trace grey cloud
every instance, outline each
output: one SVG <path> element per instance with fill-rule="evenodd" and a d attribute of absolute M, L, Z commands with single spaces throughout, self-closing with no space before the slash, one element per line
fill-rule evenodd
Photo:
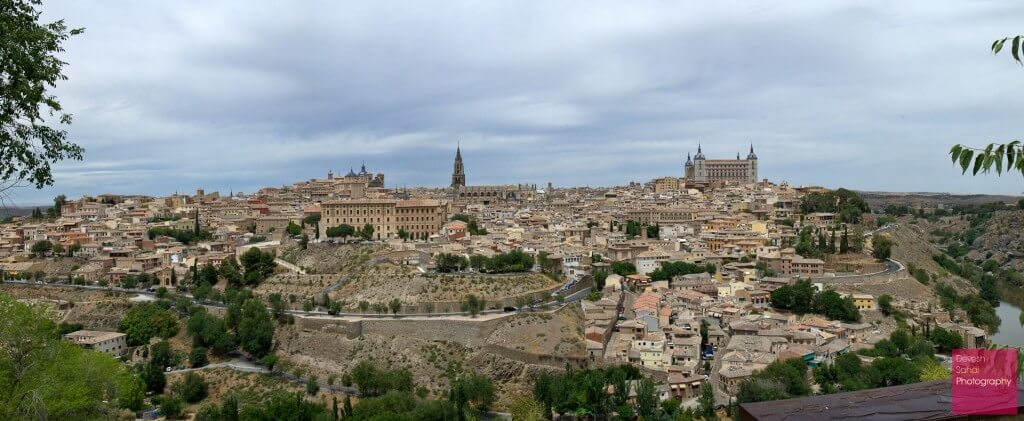
<path fill-rule="evenodd" d="M 57 92 L 77 118 L 70 134 L 87 149 L 86 162 L 59 164 L 56 186 L 40 191 L 22 189 L 15 197 L 22 202 L 45 202 L 54 195 L 108 192 L 165 194 L 197 188 L 247 190 L 320 176 L 329 169 L 342 172 L 366 159 L 371 170 L 387 172 L 390 185 L 446 185 L 455 143 L 462 141 L 470 183 L 554 182 L 558 185 L 612 185 L 681 173 L 685 154 L 701 142 L 709 155 L 728 157 L 754 143 L 761 160 L 761 174 L 777 181 L 882 190 L 1018 193 L 1020 178 L 962 178 L 944 155 L 951 143 L 1000 141 L 1020 137 L 1015 113 L 1024 103 L 1019 93 L 1024 72 L 1006 56 L 992 57 L 986 48 L 993 39 L 1010 34 L 1024 16 L 1024 5 L 1006 2 L 744 2 L 679 4 L 658 2 L 326 2 L 287 4 L 279 2 L 105 3 L 103 7 L 65 0 L 45 3 L 45 14 L 88 29 L 68 44 L 69 79 Z"/>

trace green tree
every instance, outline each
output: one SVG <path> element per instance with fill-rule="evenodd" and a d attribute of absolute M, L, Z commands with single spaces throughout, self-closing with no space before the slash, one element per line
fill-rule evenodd
<path fill-rule="evenodd" d="M 142 408 L 144 385 L 135 374 L 108 355 L 84 349 L 60 338 L 57 325 L 48 319 L 45 308 L 23 304 L 4 294 L 0 294 L 0 363 L 0 419 L 94 419 L 105 418 L 115 406 L 134 410 Z"/>
<path fill-rule="evenodd" d="M 470 266 L 470 261 L 462 256 L 446 253 L 441 253 L 435 256 L 435 267 L 438 272 L 447 273 L 461 271 Z"/>
<path fill-rule="evenodd" d="M 272 251 L 265 252 L 256 247 L 251 247 L 240 256 L 241 265 L 244 271 L 244 279 L 246 284 L 253 286 L 257 285 L 272 275 L 276 267 L 277 263 L 275 262 L 276 256 Z"/>
<path fill-rule="evenodd" d="M 463 299 L 461 303 L 461 310 L 470 314 L 473 316 L 475 316 L 485 309 L 486 305 L 486 301 L 482 297 L 478 297 L 474 294 L 467 294 Z"/>
<path fill-rule="evenodd" d="M 930 331 L 929 338 L 941 352 L 949 352 L 954 349 L 963 347 L 963 339 L 958 333 L 953 332 L 937 326 Z"/>
<path fill-rule="evenodd" d="M 359 232 L 359 236 L 365 240 L 372 240 L 374 232 L 374 228 L 372 224 L 366 223 Z"/>
<path fill-rule="evenodd" d="M 601 270 L 596 270 L 593 274 L 594 282 L 594 286 L 595 290 L 601 291 L 604 289 L 608 275 L 607 271 Z"/>
<path fill-rule="evenodd" d="M 53 243 L 47 240 L 41 240 L 43 241 L 38 241 L 33 244 L 30 249 L 33 254 L 42 255 L 49 253 L 53 250 Z"/>
<path fill-rule="evenodd" d="M 340 237 L 344 239 L 348 237 L 356 235 L 356 230 L 353 226 L 345 224 L 338 225 L 340 226 L 331 227 L 326 230 L 326 235 L 330 238 L 335 238 Z"/>
<path fill-rule="evenodd" d="M 190 404 L 197 403 L 205 399 L 208 393 L 208 386 L 204 378 L 196 372 L 192 371 L 187 373 L 181 381 L 172 385 L 172 389 L 178 397 Z"/>
<path fill-rule="evenodd" d="M 203 367 L 208 364 L 207 353 L 208 352 L 206 348 L 199 346 L 195 346 L 197 347 L 193 347 L 189 355 L 189 360 L 192 368 L 196 368 Z"/>
<path fill-rule="evenodd" d="M 294 222 L 295 221 L 289 221 L 289 222 L 286 228 L 286 231 L 289 235 L 296 236 L 300 235 L 302 232 L 302 227 Z"/>
<path fill-rule="evenodd" d="M 626 276 L 638 273 L 634 264 L 630 262 L 624 262 L 614 261 L 616 262 L 611 262 L 610 267 L 613 273 L 617 274 L 621 276 Z"/>
<path fill-rule="evenodd" d="M 242 306 L 241 315 L 238 326 L 238 340 L 242 349 L 258 358 L 262 357 L 269 353 L 272 343 L 274 330 L 274 326 L 266 309 L 262 303 L 256 299 L 249 299 Z"/>
<path fill-rule="evenodd" d="M 639 380 L 636 386 L 636 406 L 637 414 L 644 419 L 656 419 L 660 408 L 658 407 L 659 399 L 658 392 L 654 384 L 651 380 L 645 378 Z"/>
<path fill-rule="evenodd" d="M 405 241 L 409 239 L 410 237 L 410 233 L 403 228 L 399 228 L 397 235 L 401 240 Z"/>
<path fill-rule="evenodd" d="M 539 402 L 530 396 L 521 395 L 512 399 L 510 406 L 508 410 L 513 421 L 542 421 L 547 419 L 544 412 L 544 409 Z"/>
<path fill-rule="evenodd" d="M 701 336 L 701 346 L 703 347 L 707 345 L 709 341 L 709 325 L 706 319 L 701 318 L 699 331 Z"/>
<path fill-rule="evenodd" d="M 130 346 L 137 346 L 145 344 L 153 337 L 170 338 L 178 332 L 178 322 L 174 313 L 166 309 L 156 302 L 142 302 L 134 305 L 126 314 L 119 325 L 119 331 L 127 335 L 127 341 Z"/>
<path fill-rule="evenodd" d="M 715 404 L 714 400 L 713 387 L 710 382 L 704 381 L 701 387 L 701 395 L 699 399 L 699 407 L 698 414 L 706 420 L 711 420 L 715 419 Z"/>
<path fill-rule="evenodd" d="M 486 256 L 473 254 L 469 258 L 469 266 L 476 270 L 482 270 L 486 268 L 488 264 L 488 259 Z"/>
<path fill-rule="evenodd" d="M 164 372 L 164 368 L 154 364 L 150 363 L 142 366 L 139 375 L 145 386 L 147 391 L 155 393 L 162 393 L 166 385 L 166 378 Z"/>
<path fill-rule="evenodd" d="M 890 316 L 892 313 L 892 297 L 887 294 L 883 294 L 878 298 L 879 310 L 886 316 Z"/>
<path fill-rule="evenodd" d="M 389 308 L 393 315 L 396 315 L 401 311 L 402 305 L 401 301 L 397 298 L 393 298 L 389 303 Z"/>
<path fill-rule="evenodd" d="M 70 29 L 62 20 L 46 23 L 40 21 L 41 13 L 37 8 L 42 2 L 38 0 L 14 0 L 5 2 L 0 23 L 3 35 L 0 39 L 0 48 L 3 58 L 0 68 L 0 117 L 0 191 L 24 181 L 40 189 L 53 184 L 51 165 L 65 159 L 81 160 L 83 151 L 81 147 L 67 140 L 67 132 L 52 123 L 66 125 L 72 122 L 71 115 L 64 113 L 60 101 L 51 91 L 59 81 L 66 79 L 62 72 L 66 63 L 57 57 L 64 51 L 64 43 L 72 36 L 82 33 L 84 29 Z"/>
<path fill-rule="evenodd" d="M 844 254 L 850 250 L 849 237 L 848 229 L 844 226 L 844 231 L 841 237 L 840 242 L 839 249 L 839 253 Z"/>
<path fill-rule="evenodd" d="M 461 412 L 465 405 L 469 405 L 478 410 L 488 410 L 495 400 L 495 388 L 491 379 L 486 376 L 471 372 L 460 376 L 452 383 L 449 399 Z"/>
<path fill-rule="evenodd" d="M 181 416 L 184 408 L 184 404 L 181 399 L 173 395 L 165 395 L 154 398 L 154 403 L 158 404 L 162 413 L 169 419 L 175 419 Z"/>
<path fill-rule="evenodd" d="M 891 257 L 893 242 L 890 238 L 882 235 L 876 235 L 872 237 L 872 256 L 879 260 L 885 260 Z"/>
<path fill-rule="evenodd" d="M 307 380 L 306 385 L 306 393 L 309 395 L 316 395 L 319 391 L 319 385 L 317 381 L 317 376 L 313 376 Z"/>

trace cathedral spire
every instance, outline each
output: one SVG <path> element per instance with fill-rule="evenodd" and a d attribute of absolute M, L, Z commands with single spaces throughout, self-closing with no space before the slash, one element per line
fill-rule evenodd
<path fill-rule="evenodd" d="M 453 171 L 451 183 L 451 187 L 455 188 L 465 186 L 465 176 L 463 163 L 461 155 L 461 146 L 459 143 L 457 146 L 457 151 L 453 167 Z"/>

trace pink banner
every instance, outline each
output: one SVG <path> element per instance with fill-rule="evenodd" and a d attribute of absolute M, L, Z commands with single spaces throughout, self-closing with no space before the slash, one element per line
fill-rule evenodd
<path fill-rule="evenodd" d="M 1017 369 L 1017 348 L 991 350 L 981 349 L 953 349 L 952 378 L 952 409 L 954 415 L 980 414 L 991 415 L 1016 415 L 1018 406 Z"/>

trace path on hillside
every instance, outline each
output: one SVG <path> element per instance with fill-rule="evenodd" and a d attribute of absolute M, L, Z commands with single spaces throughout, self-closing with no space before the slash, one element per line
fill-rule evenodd
<path fill-rule="evenodd" d="M 275 258 L 275 263 L 292 271 L 300 274 L 305 275 L 306 271 L 302 268 L 296 265 L 286 261 L 280 258 Z"/>
<path fill-rule="evenodd" d="M 434 313 L 420 314 L 402 314 L 340 313 L 332 315 L 322 311 L 285 310 L 286 314 L 309 317 L 330 318 L 345 320 L 390 319 L 400 320 L 404 319 L 413 320 L 438 319 L 447 320 L 481 320 L 481 318 L 489 315 L 497 318 L 520 313 L 523 311 L 506 311 L 502 309 L 482 310 L 478 316 L 474 317 L 465 312 Z M 33 282 L 14 280 L 5 280 L 1 283 L 22 286 L 44 288 L 58 288 L 129 293 L 156 299 L 156 293 L 139 289 L 129 289 L 109 286 L 105 287 L 98 286 L 45 283 L 38 284 Z M 553 301 L 529 307 L 531 312 L 540 309 L 548 312 L 557 310 L 576 301 L 583 299 L 591 288 L 587 287 L 578 292 L 566 297 L 563 302 Z M 201 301 L 195 300 L 190 293 L 178 292 L 178 294 L 191 299 L 194 304 L 217 308 L 227 308 L 226 304 L 205 300 Z"/>

